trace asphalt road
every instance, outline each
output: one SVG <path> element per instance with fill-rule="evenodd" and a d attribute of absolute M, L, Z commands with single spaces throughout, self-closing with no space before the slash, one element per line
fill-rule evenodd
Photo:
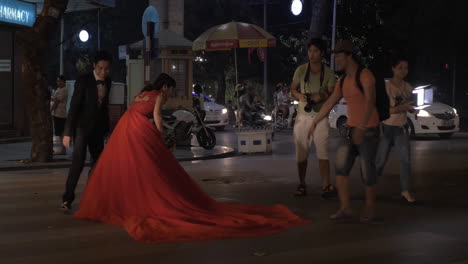
<path fill-rule="evenodd" d="M 283 203 L 296 213 L 312 221 L 311 225 L 293 228 L 277 235 L 245 239 L 229 239 L 217 241 L 158 244 L 143 244 L 133 241 L 122 228 L 75 219 L 61 213 L 59 206 L 67 169 L 49 169 L 25 171 L 0 172 L 0 263 L 214 263 L 450 263 L 455 264 L 468 263 L 468 197 L 466 193 L 468 185 L 468 134 L 459 134 L 448 140 L 435 137 L 425 137 L 412 141 L 413 183 L 420 205 L 409 206 L 401 202 L 399 194 L 398 162 L 392 155 L 379 185 L 378 221 L 373 224 L 362 224 L 356 221 L 338 224 L 329 221 L 328 216 L 334 212 L 338 205 L 337 200 L 323 200 L 319 198 L 320 183 L 315 157 L 311 155 L 308 178 L 309 195 L 301 199 L 294 198 L 292 194 L 297 184 L 294 153 L 291 131 L 276 133 L 272 155 L 246 155 L 214 160 L 182 162 L 183 166 L 205 191 L 218 201 L 266 204 Z M 353 204 L 354 209 L 359 212 L 363 205 L 362 186 L 359 176 L 359 168 L 355 167 L 351 175 Z M 218 142 L 224 145 L 236 145 L 236 139 L 232 131 L 217 132 Z M 337 140 L 332 138 L 330 146 L 332 165 Z M 83 190 L 85 182 L 84 176 L 78 187 L 79 194 Z"/>

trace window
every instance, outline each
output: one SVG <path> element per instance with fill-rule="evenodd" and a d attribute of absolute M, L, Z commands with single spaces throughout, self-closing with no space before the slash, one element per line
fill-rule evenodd
<path fill-rule="evenodd" d="M 170 71 L 171 75 L 176 81 L 176 89 L 174 89 L 173 93 L 173 97 L 179 98 L 186 97 L 187 95 L 187 67 L 188 61 L 186 60 L 171 60 L 170 63 Z"/>

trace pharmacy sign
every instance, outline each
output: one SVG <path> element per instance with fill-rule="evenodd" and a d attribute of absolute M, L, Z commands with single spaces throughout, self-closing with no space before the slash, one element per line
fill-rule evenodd
<path fill-rule="evenodd" d="M 0 0 L 0 22 L 2 22 L 24 26 L 32 27 L 34 25 L 36 18 L 36 5 L 34 4 L 16 0 Z"/>

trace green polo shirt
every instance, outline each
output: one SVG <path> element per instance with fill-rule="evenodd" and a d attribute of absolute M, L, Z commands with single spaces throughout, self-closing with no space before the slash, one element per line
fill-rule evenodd
<path fill-rule="evenodd" d="M 322 86 L 321 88 L 320 79 L 321 72 L 314 74 L 310 73 L 308 82 L 304 82 L 305 77 L 307 73 L 308 63 L 301 65 L 296 69 L 294 74 L 293 81 L 300 84 L 300 93 L 311 93 L 324 92 L 328 94 L 328 87 L 335 87 L 336 83 L 336 79 L 335 72 L 327 66 L 324 65 L 324 76 Z M 313 116 L 317 115 L 324 102 L 315 105 L 310 113 L 304 112 L 305 101 L 300 100 L 298 107 L 298 114 L 305 115 Z"/>

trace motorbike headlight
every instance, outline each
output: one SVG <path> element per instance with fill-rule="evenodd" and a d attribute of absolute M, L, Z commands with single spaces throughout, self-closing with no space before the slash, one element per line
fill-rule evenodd
<path fill-rule="evenodd" d="M 299 102 L 295 100 L 296 101 L 293 101 L 294 106 L 295 105 L 299 104 Z"/>
<path fill-rule="evenodd" d="M 418 114 L 416 115 L 419 117 L 430 117 L 431 115 L 430 113 L 424 110 L 419 110 Z"/>
<path fill-rule="evenodd" d="M 271 121 L 272 119 L 273 118 L 269 115 L 266 115 L 263 119 L 266 121 Z"/>
<path fill-rule="evenodd" d="M 222 109 L 222 114 L 225 114 L 229 111 L 225 108 Z"/>

